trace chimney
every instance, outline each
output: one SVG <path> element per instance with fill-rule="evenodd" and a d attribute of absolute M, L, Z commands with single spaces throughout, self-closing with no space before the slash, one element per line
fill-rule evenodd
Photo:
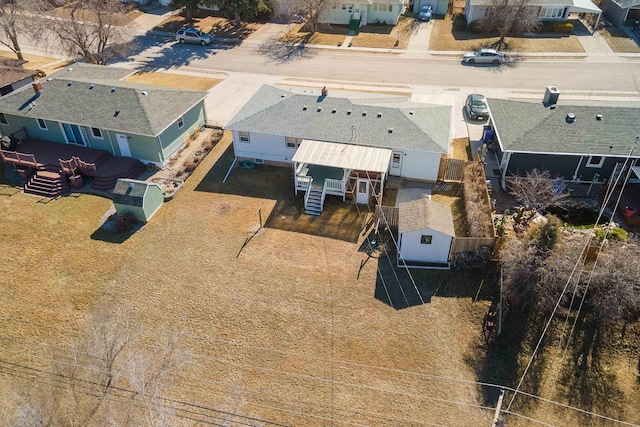
<path fill-rule="evenodd" d="M 42 91 L 42 84 L 39 82 L 32 82 L 32 86 L 36 95 L 40 95 Z"/>
<path fill-rule="evenodd" d="M 543 100 L 543 105 L 544 103 L 545 107 L 557 104 L 560 93 L 560 92 L 557 87 L 553 86 L 547 86 Z"/>

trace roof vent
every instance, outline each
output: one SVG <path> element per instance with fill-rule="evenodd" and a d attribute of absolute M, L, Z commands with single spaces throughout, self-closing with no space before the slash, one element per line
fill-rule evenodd
<path fill-rule="evenodd" d="M 382 113 L 380 112 L 377 113 L 377 118 L 381 118 L 382 117 Z"/>
<path fill-rule="evenodd" d="M 280 94 L 282 95 L 279 97 L 284 98 L 287 96 L 285 94 Z"/>
<path fill-rule="evenodd" d="M 322 107 L 318 107 L 317 110 L 317 112 L 321 112 L 322 111 Z"/>
<path fill-rule="evenodd" d="M 550 105 L 549 108 L 549 109 L 554 110 L 556 107 L 555 103 L 554 105 Z"/>
<path fill-rule="evenodd" d="M 89 89 L 94 89 L 94 84 L 90 84 L 89 87 Z"/>
<path fill-rule="evenodd" d="M 69 67 L 71 68 L 66 69 L 69 71 L 73 71 L 73 68 Z"/>
<path fill-rule="evenodd" d="M 596 114 L 596 120 L 600 121 L 603 120 L 603 115 L 601 114 Z"/>
<path fill-rule="evenodd" d="M 114 114 L 114 117 L 116 117 L 120 114 L 120 110 L 116 110 Z"/>
<path fill-rule="evenodd" d="M 409 111 L 410 116 L 411 115 L 414 115 L 414 112 L 413 111 Z"/>
<path fill-rule="evenodd" d="M 352 113 L 351 109 L 350 111 L 349 109 L 347 112 L 347 115 L 351 115 Z"/>
<path fill-rule="evenodd" d="M 144 96 L 147 96 L 148 94 L 148 92 L 147 91 L 143 91 L 140 93 Z"/>
<path fill-rule="evenodd" d="M 115 93 L 116 92 L 116 88 L 114 87 L 111 88 L 111 93 Z"/>
<path fill-rule="evenodd" d="M 335 114 L 337 111 L 338 110 L 334 108 L 333 110 L 332 108 L 332 114 Z"/>
<path fill-rule="evenodd" d="M 303 111 L 307 111 L 307 107 L 308 108 L 305 104 L 302 109 Z"/>
<path fill-rule="evenodd" d="M 54 80 L 50 77 L 46 79 L 48 80 L 46 81 L 50 81 Z"/>
<path fill-rule="evenodd" d="M 393 128 L 389 128 L 388 131 L 389 134 L 393 133 Z"/>
<path fill-rule="evenodd" d="M 363 111 L 362 114 L 363 117 L 367 115 L 367 111 Z"/>
<path fill-rule="evenodd" d="M 576 117 L 574 113 L 568 113 L 566 116 L 566 120 L 568 123 L 572 123 L 574 122 Z"/>
<path fill-rule="evenodd" d="M 71 86 L 73 83 L 74 82 L 68 81 L 67 84 L 67 86 Z"/>

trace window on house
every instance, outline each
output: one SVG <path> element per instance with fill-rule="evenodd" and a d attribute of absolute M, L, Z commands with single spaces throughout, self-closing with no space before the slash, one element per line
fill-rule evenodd
<path fill-rule="evenodd" d="M 296 149 L 299 147 L 301 140 L 301 139 L 293 137 L 285 137 L 285 141 L 287 149 L 288 148 L 292 148 Z"/>
<path fill-rule="evenodd" d="M 249 132 L 239 132 L 239 138 L 240 142 L 249 143 L 250 143 L 250 137 Z"/>
<path fill-rule="evenodd" d="M 377 3 L 373 3 L 372 8 L 373 12 L 392 12 L 393 10 L 393 5 L 391 4 Z"/>
<path fill-rule="evenodd" d="M 332 10 L 337 10 L 337 4 L 333 3 L 331 7 L 332 7 Z"/>
<path fill-rule="evenodd" d="M 395 168 L 399 168 L 400 166 L 401 158 L 402 154 L 400 153 L 393 153 L 392 162 L 392 167 Z"/>
<path fill-rule="evenodd" d="M 4 125 L 8 125 L 9 124 L 4 114 L 5 113 L 0 113 L 0 124 Z"/>
<path fill-rule="evenodd" d="M 341 9 L 342 11 L 346 11 L 347 9 L 347 5 L 345 4 L 341 4 Z"/>
<path fill-rule="evenodd" d="M 93 127 L 91 129 L 93 137 L 99 139 L 103 139 L 103 135 L 101 129 Z"/>
<path fill-rule="evenodd" d="M 432 236 L 430 235 L 422 235 L 421 238 L 421 244 L 432 244 Z"/>
<path fill-rule="evenodd" d="M 183 117 L 179 117 L 181 118 L 178 118 L 177 123 L 178 129 L 181 129 L 184 125 Z"/>
<path fill-rule="evenodd" d="M 602 167 L 603 163 L 604 163 L 605 157 L 601 156 L 590 156 L 586 164 L 586 167 L 594 168 L 598 168 Z"/>
<path fill-rule="evenodd" d="M 43 130 L 48 130 L 47 125 L 44 119 L 39 118 L 37 119 L 38 127 Z"/>
<path fill-rule="evenodd" d="M 540 11 L 540 13 L 539 17 L 549 19 L 562 18 L 562 17 L 564 13 L 564 8 L 548 8 L 542 7 Z"/>

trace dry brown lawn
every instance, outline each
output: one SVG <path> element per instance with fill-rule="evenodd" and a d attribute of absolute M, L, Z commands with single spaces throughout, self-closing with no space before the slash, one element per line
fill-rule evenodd
<path fill-rule="evenodd" d="M 118 18 L 118 25 L 127 25 L 143 14 L 143 12 L 134 8 L 132 4 L 127 13 Z M 71 6 L 61 6 L 46 12 L 50 15 L 62 18 L 71 18 Z M 97 22 L 97 17 L 90 9 L 81 9 L 75 12 L 76 19 L 80 18 L 85 21 Z"/>
<path fill-rule="evenodd" d="M 463 160 L 472 160 L 472 156 L 469 138 L 455 138 L 452 143 L 453 147 L 453 158 Z"/>
<path fill-rule="evenodd" d="M 59 59 L 41 56 L 22 53 L 26 62 L 23 66 L 24 68 L 32 70 L 42 70 L 49 74 L 67 65 L 69 63 L 65 61 L 59 62 L 58 63 Z M 0 50 L 0 56 L 15 59 L 16 57 L 14 53 L 9 51 Z"/>
<path fill-rule="evenodd" d="M 280 42 L 291 43 L 302 43 L 323 45 L 336 46 L 343 43 L 348 33 L 348 30 L 346 26 L 335 25 L 329 26 L 321 26 L 318 32 L 311 34 L 307 26 L 303 24 L 296 24 L 291 27 L 290 30 L 279 39 Z"/>
<path fill-rule="evenodd" d="M 187 26 L 197 28 L 206 33 L 210 33 L 214 37 L 241 39 L 245 39 L 262 26 L 262 24 L 253 22 L 243 22 L 238 26 L 231 20 L 217 16 L 215 12 L 200 10 L 194 14 L 193 22 L 190 23 L 186 22 L 184 11 L 168 18 L 158 25 L 152 30 L 174 33 L 183 26 Z"/>
<path fill-rule="evenodd" d="M 289 169 L 234 169 L 225 185 L 220 182 L 231 163 L 228 136 L 210 153 L 173 200 L 165 204 L 149 223 L 121 243 L 111 243 L 108 233 L 98 231 L 99 221 L 112 202 L 103 198 L 83 194 L 43 203 L 28 195 L 0 196 L 0 208 L 5 219 L 0 222 L 0 249 L 6 258 L 0 265 L 0 360 L 44 368 L 52 354 L 49 345 L 64 346 L 82 327 L 88 315 L 107 301 L 131 308 L 153 353 L 155 340 L 177 327 L 183 330 L 180 347 L 191 351 L 192 359 L 171 382 L 170 397 L 220 410 L 216 415 L 239 421 L 239 416 L 277 423 L 294 426 L 361 425 L 418 427 L 430 423 L 452 426 L 490 425 L 494 411 L 473 406 L 496 404 L 493 395 L 485 401 L 481 388 L 461 381 L 477 379 L 487 350 L 481 337 L 482 320 L 489 304 L 484 298 L 492 287 L 483 280 L 487 272 L 412 272 L 413 283 L 401 270 L 391 271 L 392 261 L 379 252 L 370 258 L 362 251 L 363 237 L 360 226 L 370 212 L 353 213 L 345 209 L 327 219 L 298 218 L 278 206 L 300 209 L 303 200 L 295 197 Z M 34 384 L 5 369 L 1 370 L 0 409 L 11 412 L 16 391 L 32 388 Z M 357 240 L 326 237 L 324 229 L 347 229 Z M 563 410 L 556 425 L 583 426 Z M 640 396 L 632 381 L 628 386 L 629 408 Z M 258 232 L 258 207 L 267 226 Z M 317 221 L 326 223 L 312 232 L 304 231 Z M 536 402 L 530 402 L 527 413 L 536 412 Z M 637 421 L 637 407 L 626 414 Z M 301 229 L 289 230 L 288 222 L 299 224 Z M 480 301 L 472 302 L 481 285 Z M 513 418 L 513 425 L 525 425 Z"/>
<path fill-rule="evenodd" d="M 389 25 L 382 25 L 370 24 L 361 28 L 352 39 L 352 46 L 357 47 L 390 48 L 405 49 L 415 28 L 415 18 L 401 15 L 397 25 L 393 26 Z M 397 40 L 399 42 L 398 46 L 394 46 Z"/>
<path fill-rule="evenodd" d="M 453 32 L 451 19 L 448 15 L 444 20 L 434 20 L 429 49 L 437 51 L 469 51 L 492 46 L 499 38 L 479 34 L 473 34 L 467 31 L 461 32 Z M 507 37 L 505 50 L 513 52 L 584 52 L 582 46 L 575 35 L 567 37 L 547 37 L 525 38 Z"/>
<path fill-rule="evenodd" d="M 597 31 L 606 41 L 614 52 L 627 53 L 640 53 L 640 47 L 636 41 L 628 36 L 625 31 L 615 26 L 607 27 Z"/>
<path fill-rule="evenodd" d="M 200 91 L 207 91 L 222 81 L 221 79 L 217 79 L 192 76 L 180 74 L 151 71 L 139 71 L 125 79 L 126 81 L 153 85 L 177 88 Z"/>

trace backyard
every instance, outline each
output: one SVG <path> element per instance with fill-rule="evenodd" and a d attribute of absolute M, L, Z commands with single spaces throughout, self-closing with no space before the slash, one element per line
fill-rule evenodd
<path fill-rule="evenodd" d="M 100 239 L 99 222 L 112 201 L 89 195 L 75 195 L 44 203 L 4 185 L 0 190 L 0 207 L 7 220 L 0 222 L 0 250 L 9 256 L 0 266 L 0 354 L 3 383 L 0 393 L 0 410 L 5 415 L 35 384 L 7 369 L 7 362 L 46 369 L 54 348 L 67 348 L 82 329 L 88 315 L 109 304 L 131 309 L 151 353 L 158 350 L 156 342 L 176 327 L 181 329 L 179 348 L 191 352 L 191 360 L 170 380 L 169 397 L 202 405 L 219 423 L 252 422 L 244 425 L 334 425 L 421 426 L 430 423 L 455 426 L 490 425 L 498 390 L 479 386 L 472 381 L 503 382 L 514 386 L 530 347 L 529 340 L 516 346 L 487 347 L 481 325 L 490 303 L 486 298 L 497 290 L 495 269 L 455 272 L 406 271 L 395 269 L 393 249 L 367 254 L 365 237 L 370 236 L 369 210 L 336 202 L 317 220 L 299 214 L 303 201 L 294 195 L 290 168 L 232 169 L 226 184 L 221 182 L 231 164 L 230 139 L 225 137 L 204 160 L 173 200 L 165 204 L 149 223 L 118 245 Z M 640 420 L 638 384 L 627 359 L 617 352 L 602 356 L 609 389 L 623 390 L 612 397 L 618 404 L 608 415 L 624 415 L 625 420 Z M 518 400 L 512 409 L 566 427 L 587 425 L 572 412 L 528 399 Z M 553 367 L 553 354 L 545 357 L 541 372 L 525 381 L 522 388 L 548 395 L 555 389 L 537 376 Z M 562 388 L 553 397 L 564 401 L 573 391 Z M 510 426 L 529 426 L 528 421 L 512 416 Z"/>

